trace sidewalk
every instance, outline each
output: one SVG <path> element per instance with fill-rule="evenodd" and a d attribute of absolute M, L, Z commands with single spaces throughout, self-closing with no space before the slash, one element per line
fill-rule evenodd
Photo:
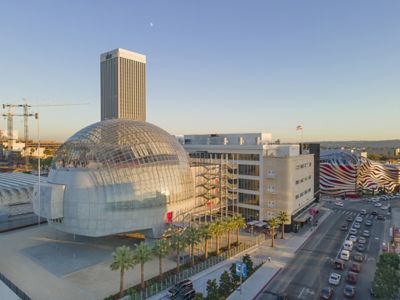
<path fill-rule="evenodd" d="M 289 262 L 296 252 L 311 235 L 316 229 L 305 228 L 297 234 L 291 233 L 285 234 L 285 240 L 277 238 L 275 248 L 270 248 L 271 240 L 266 240 L 258 246 L 252 247 L 230 259 L 222 262 L 208 269 L 201 272 L 190 278 L 192 280 L 195 291 L 200 292 L 206 295 L 206 284 L 208 280 L 216 279 L 218 283 L 220 276 L 225 270 L 229 272 L 229 269 L 232 263 L 240 261 L 244 254 L 250 254 L 255 265 L 262 263 L 264 264 L 247 280 L 242 285 L 242 299 L 254 299 L 269 281 Z M 167 290 L 147 299 L 154 300 L 167 299 Z M 331 211 L 326 209 L 322 208 L 323 216 L 319 218 L 318 226 L 330 215 Z M 232 300 L 241 299 L 239 291 L 235 291 L 228 299 Z M 272 262 L 266 262 L 270 256 Z"/>

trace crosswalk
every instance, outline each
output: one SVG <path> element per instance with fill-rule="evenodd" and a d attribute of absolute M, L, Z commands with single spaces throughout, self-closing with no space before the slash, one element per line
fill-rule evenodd
<path fill-rule="evenodd" d="M 338 208 L 333 208 L 332 211 L 336 214 L 340 214 L 354 217 L 358 215 L 359 213 L 358 211 L 342 209 Z M 375 215 L 368 214 L 363 216 L 362 215 L 363 219 L 376 219 L 377 216 Z"/>

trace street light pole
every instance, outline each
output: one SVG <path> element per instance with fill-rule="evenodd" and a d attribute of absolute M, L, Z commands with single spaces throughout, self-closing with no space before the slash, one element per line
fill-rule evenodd
<path fill-rule="evenodd" d="M 39 207 L 38 222 L 38 226 L 40 226 L 41 216 L 40 218 L 41 210 L 41 169 L 40 150 L 40 130 L 39 119 L 38 114 L 36 114 L 37 120 L 37 127 L 38 145 L 37 151 L 38 159 L 38 201 Z"/>

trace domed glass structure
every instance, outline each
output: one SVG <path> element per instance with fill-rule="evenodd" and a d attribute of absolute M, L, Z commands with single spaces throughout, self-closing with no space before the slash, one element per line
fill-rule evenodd
<path fill-rule="evenodd" d="M 53 160 L 47 184 L 42 187 L 42 196 L 43 208 L 39 209 L 39 203 L 35 204 L 39 214 L 48 218 L 50 223 L 65 231 L 86 235 L 97 236 L 129 231 L 154 228 L 163 224 L 167 214 L 175 216 L 193 208 L 193 181 L 186 152 L 174 137 L 158 127 L 146 122 L 122 119 L 112 119 L 93 124 L 77 132 L 61 146 Z"/>

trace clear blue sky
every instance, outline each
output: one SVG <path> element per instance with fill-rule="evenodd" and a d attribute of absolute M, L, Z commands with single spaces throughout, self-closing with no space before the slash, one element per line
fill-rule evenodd
<path fill-rule="evenodd" d="M 0 102 L 18 103 L 24 96 L 32 103 L 67 103 L 90 102 L 85 106 L 55 107 L 41 108 L 41 138 L 62 141 L 81 128 L 100 119 L 100 90 L 99 53 L 119 47 L 145 54 L 147 58 L 147 120 L 174 134 L 224 132 L 269 132 L 284 141 L 296 141 L 300 135 L 294 130 L 299 123 L 304 124 L 304 140 L 400 139 L 400 1 L 324 1 L 320 0 L 310 1 L 186 1 L 10 1 L 1 2 L 0 15 Z M 14 126 L 21 128 L 23 118 L 17 118 Z M 35 123 L 31 120 L 31 133 L 35 137 Z M 6 128 L 6 120 L 1 120 L 0 128 Z"/>

